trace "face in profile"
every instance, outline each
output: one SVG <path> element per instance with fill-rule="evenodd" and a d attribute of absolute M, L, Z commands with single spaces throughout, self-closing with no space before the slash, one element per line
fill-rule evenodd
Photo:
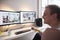
<path fill-rule="evenodd" d="M 49 8 L 46 8 L 44 12 L 43 19 L 44 17 L 44 23 L 48 24 L 52 24 L 50 23 L 53 22 L 54 18 L 53 20 L 53 15 L 49 14 L 51 13 Z"/>

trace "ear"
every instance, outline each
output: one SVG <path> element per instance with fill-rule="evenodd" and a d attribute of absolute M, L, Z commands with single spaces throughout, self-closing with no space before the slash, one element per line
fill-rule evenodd
<path fill-rule="evenodd" d="M 53 14 L 53 17 L 56 18 L 57 17 L 57 13 Z"/>

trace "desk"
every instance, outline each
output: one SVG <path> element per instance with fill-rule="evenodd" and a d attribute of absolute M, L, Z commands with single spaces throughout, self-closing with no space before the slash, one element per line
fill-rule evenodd
<path fill-rule="evenodd" d="M 34 35 L 37 33 L 32 30 L 31 31 L 20 34 L 16 35 L 15 32 L 23 30 L 27 30 L 32 28 L 22 28 L 24 29 L 20 29 L 12 30 L 10 35 L 9 36 L 1 37 L 0 36 L 1 40 L 17 40 L 15 39 L 20 40 L 32 40 L 34 36 Z"/>
<path fill-rule="evenodd" d="M 32 28 L 30 27 L 31 28 L 26 28 L 13 30 L 10 31 L 10 35 L 9 36 L 1 37 L 0 36 L 1 40 L 32 40 L 34 36 L 36 33 L 35 31 L 31 30 L 31 31 L 20 34 L 16 35 L 15 32 L 25 30 L 30 30 Z M 43 30 L 45 28 L 40 28 L 38 29 Z"/>

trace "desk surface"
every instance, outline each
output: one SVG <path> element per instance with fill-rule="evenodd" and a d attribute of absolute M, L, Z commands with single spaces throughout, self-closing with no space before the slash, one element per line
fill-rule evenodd
<path fill-rule="evenodd" d="M 18 38 L 20 38 L 20 37 L 23 39 L 29 40 L 27 38 L 29 37 L 30 40 L 32 40 L 32 39 L 36 33 L 35 31 L 31 30 L 31 27 L 28 28 L 18 29 L 10 31 L 10 35 L 9 36 L 1 37 L 0 38 L 6 40 L 10 40 Z M 21 30 L 29 30 L 31 31 L 20 34 L 16 35 L 15 33 L 19 31 L 23 31 Z M 40 27 L 39 29 L 42 31 L 44 28 Z M 23 38 L 24 37 L 25 35 L 25 38 Z"/>
<path fill-rule="evenodd" d="M 18 29 L 10 31 L 10 35 L 2 37 L 0 37 L 2 39 L 7 40 L 19 38 L 25 36 L 23 35 L 27 36 L 25 35 L 29 36 L 28 35 L 33 35 L 30 37 L 33 37 L 34 36 L 36 32 L 35 33 L 32 29 L 31 31 L 31 28 L 25 28 L 21 29 Z M 26 30 L 30 30 L 30 31 L 23 33 L 16 35 L 15 32 L 21 31 L 24 30 L 22 31 Z M 6 33 L 5 32 L 5 34 L 6 34 Z M 34 34 L 32 34 L 32 33 L 33 33 Z"/>

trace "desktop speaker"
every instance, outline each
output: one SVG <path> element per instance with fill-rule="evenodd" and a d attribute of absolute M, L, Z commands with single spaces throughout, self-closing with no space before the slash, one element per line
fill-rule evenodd
<path fill-rule="evenodd" d="M 42 18 L 39 18 L 35 19 L 36 26 L 41 27 L 42 27 Z"/>

